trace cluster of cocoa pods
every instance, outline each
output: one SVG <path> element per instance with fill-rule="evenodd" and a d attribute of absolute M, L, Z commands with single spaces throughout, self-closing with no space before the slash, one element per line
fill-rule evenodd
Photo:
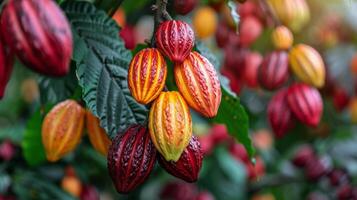
<path fill-rule="evenodd" d="M 53 162 L 57 161 L 75 149 L 80 142 L 83 134 L 84 126 L 86 129 L 92 146 L 100 153 L 106 156 L 111 142 L 106 133 L 99 123 L 99 119 L 92 114 L 89 110 L 85 110 L 80 104 L 73 100 L 66 100 L 61 102 L 52 108 L 46 115 L 43 121 L 42 128 L 42 142 L 44 146 L 46 155 L 48 161 Z"/>
<path fill-rule="evenodd" d="M 357 199 L 357 187 L 353 187 L 351 177 L 346 169 L 339 167 L 333 167 L 324 157 L 320 157 L 313 148 L 312 146 L 306 144 L 299 147 L 296 151 L 291 161 L 293 165 L 300 169 L 304 170 L 305 177 L 311 182 L 315 183 L 319 181 L 323 181 L 323 179 L 327 179 L 329 186 L 332 190 L 334 199 L 342 200 Z M 321 199 L 327 199 L 327 196 L 321 196 L 325 198 L 318 198 Z"/>
<path fill-rule="evenodd" d="M 3 97 L 7 83 L 11 75 L 15 56 L 27 67 L 41 74 L 51 76 L 63 76 L 68 73 L 70 61 L 72 54 L 73 45 L 71 28 L 64 14 L 58 6 L 53 0 L 9 0 L 2 9 L 0 19 L 0 27 L 1 31 L 0 38 L 0 98 Z"/>

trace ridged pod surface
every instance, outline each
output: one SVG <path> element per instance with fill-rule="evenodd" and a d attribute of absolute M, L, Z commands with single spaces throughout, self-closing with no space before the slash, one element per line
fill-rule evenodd
<path fill-rule="evenodd" d="M 6 87 L 11 75 L 13 67 L 14 59 L 13 55 L 12 54 L 9 50 L 7 46 L 3 43 L 1 36 L 0 37 L 0 99 L 2 99 L 5 93 L 5 91 Z"/>
<path fill-rule="evenodd" d="M 146 180 L 149 176 L 156 162 L 156 155 L 157 153 L 153 144 L 150 138 L 147 128 L 141 125 L 133 125 L 127 129 L 124 134 L 118 134 L 114 139 L 109 149 L 108 157 L 107 161 L 109 174 L 116 188 L 119 193 L 129 193 Z"/>
<path fill-rule="evenodd" d="M 320 88 L 324 86 L 326 73 L 324 64 L 322 59 L 319 53 L 313 48 L 304 44 L 300 44 L 293 47 L 289 53 L 289 60 L 291 69 L 294 74 L 302 81 L 315 87 Z"/>
<path fill-rule="evenodd" d="M 279 26 L 275 28 L 272 33 L 272 41 L 276 49 L 280 50 L 284 50 L 288 49 L 292 46 L 293 42 L 293 35 L 292 33 L 287 27 L 283 26 Z"/>
<path fill-rule="evenodd" d="M 188 105 L 204 116 L 211 118 L 216 116 L 221 100 L 221 89 L 220 84 L 217 73 L 214 68 L 212 64 L 203 56 L 196 52 L 192 52 L 186 60 L 182 63 L 175 66 L 174 70 L 175 80 L 179 90 L 185 99 Z"/>
<path fill-rule="evenodd" d="M 45 75 L 56 76 L 63 76 L 67 74 L 69 70 L 69 66 L 72 54 L 72 36 L 70 26 L 64 14 L 53 0 L 9 0 L 9 1 L 3 10 L 1 20 L 1 27 L 3 31 L 4 40 L 20 60 L 29 68 Z"/>
<path fill-rule="evenodd" d="M 170 92 L 162 92 L 159 96 L 154 102 L 150 110 L 149 121 L 149 129 L 152 140 L 156 148 L 164 158 L 168 161 L 177 161 L 189 143 L 192 135 L 192 122 L 190 112 L 188 107 L 185 101 L 181 95 L 175 91 Z"/>
<path fill-rule="evenodd" d="M 166 159 L 161 156 L 159 156 L 158 160 L 160 164 L 166 171 L 172 175 L 181 179 L 188 182 L 193 182 L 197 181 L 200 170 L 202 166 L 203 155 L 201 151 L 200 143 L 194 135 L 191 139 L 189 144 L 182 154 L 180 158 L 177 162 L 169 161 L 169 162 L 165 160 Z"/>
<path fill-rule="evenodd" d="M 267 2 L 274 15 L 278 18 L 281 23 L 295 31 L 299 31 L 310 19 L 310 12 L 307 4 L 305 0 L 268 0 Z"/>
<path fill-rule="evenodd" d="M 171 61 L 180 63 L 188 56 L 192 49 L 194 45 L 194 34 L 192 28 L 186 23 L 182 21 L 176 20 L 169 20 L 160 24 L 155 34 L 156 38 L 156 43 L 161 52 L 168 57 Z"/>
<path fill-rule="evenodd" d="M 267 111 L 268 117 L 269 122 L 274 134 L 277 138 L 281 138 L 282 137 L 294 126 L 293 113 L 291 112 L 287 102 L 287 89 L 281 89 L 280 91 L 276 93 L 270 101 L 268 105 Z"/>
<path fill-rule="evenodd" d="M 316 127 L 320 121 L 323 109 L 323 104 L 322 99 L 318 90 L 306 84 L 302 83 L 295 83 L 288 88 L 287 100 L 289 105 L 290 109 L 296 118 L 303 123 L 309 126 Z"/>
<path fill-rule="evenodd" d="M 98 118 L 91 113 L 91 111 L 87 110 L 86 113 L 86 127 L 90 142 L 94 148 L 95 149 L 101 154 L 106 156 L 108 152 L 109 147 L 111 143 L 111 141 L 108 137 L 105 130 L 100 126 L 100 122 Z"/>
<path fill-rule="evenodd" d="M 261 66 L 259 67 L 258 78 L 260 85 L 264 88 L 270 90 L 274 90 L 282 86 L 287 80 L 289 76 L 288 58 L 288 54 L 284 51 L 274 51 L 265 56 Z"/>
<path fill-rule="evenodd" d="M 166 63 L 164 58 L 158 50 L 154 48 L 146 48 L 137 53 L 132 60 L 129 67 L 128 74 L 128 84 L 132 95 L 138 103 L 147 104 L 154 100 L 160 93 L 164 87 L 167 75 L 167 68 Z"/>
<path fill-rule="evenodd" d="M 74 150 L 79 143 L 82 135 L 84 124 L 85 115 L 85 111 L 76 101 L 72 100 L 66 100 L 54 106 L 44 119 L 42 126 L 42 140 L 45 150 L 46 156 L 48 161 L 54 162 L 60 159 L 68 153 Z"/>

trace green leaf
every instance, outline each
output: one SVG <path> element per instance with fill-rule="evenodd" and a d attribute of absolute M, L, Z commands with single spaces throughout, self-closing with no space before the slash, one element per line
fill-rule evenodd
<path fill-rule="evenodd" d="M 234 22 L 235 27 L 238 28 L 240 21 L 240 17 L 237 11 L 238 9 L 237 10 L 238 5 L 235 1 L 229 0 L 227 4 L 230 10 L 230 13 L 232 18 Z"/>
<path fill-rule="evenodd" d="M 143 123 L 147 117 L 147 110 L 145 106 L 137 103 L 130 93 L 127 82 L 127 69 L 132 56 L 130 51 L 125 49 L 123 41 L 119 37 L 119 28 L 113 20 L 103 11 L 97 10 L 92 4 L 85 2 L 68 1 L 63 4 L 63 8 L 71 24 L 75 42 L 86 46 L 87 50 L 87 54 L 83 57 L 83 49 L 78 56 L 74 51 L 74 59 L 77 65 L 77 76 L 79 79 L 79 84 L 82 88 L 83 98 L 91 112 L 100 118 L 101 125 L 112 139 L 118 132 L 123 132 L 129 125 L 137 123 Z"/>
<path fill-rule="evenodd" d="M 218 123 L 225 124 L 230 134 L 245 146 L 246 149 L 250 156 L 252 156 L 255 154 L 255 150 L 252 144 L 249 134 L 249 121 L 248 116 L 244 108 L 240 103 L 239 98 L 230 93 L 222 86 L 222 100 L 218 112 L 217 116 L 211 121 Z"/>
<path fill-rule="evenodd" d="M 43 116 L 40 109 L 38 111 L 34 113 L 30 119 L 28 120 L 26 129 L 24 135 L 23 140 L 21 145 L 23 150 L 23 155 L 27 163 L 32 166 L 36 166 L 41 164 L 45 161 L 46 161 L 45 151 L 42 142 L 41 130 L 42 128 Z M 44 109 L 47 111 L 51 108 L 48 106 Z"/>

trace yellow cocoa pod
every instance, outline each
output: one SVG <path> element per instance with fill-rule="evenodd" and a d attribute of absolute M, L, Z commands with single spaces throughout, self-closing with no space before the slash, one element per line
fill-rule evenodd
<path fill-rule="evenodd" d="M 283 26 L 278 26 L 280 27 L 275 28 L 272 34 L 272 41 L 276 49 L 280 50 L 284 50 L 288 49 L 292 46 L 293 42 L 293 35 L 289 29 L 287 27 Z"/>
<path fill-rule="evenodd" d="M 198 9 L 197 10 L 194 15 L 192 20 L 194 31 L 197 37 L 201 39 L 203 39 L 211 36 L 215 33 L 217 26 L 218 22 L 215 10 L 207 6 Z"/>
<path fill-rule="evenodd" d="M 189 56 L 185 59 L 183 63 L 177 64 L 174 69 L 175 80 L 180 92 L 183 96 L 190 107 L 191 107 L 206 117 L 212 117 L 216 116 L 221 100 L 221 89 L 219 80 L 216 71 L 211 63 L 203 56 L 196 52 L 191 52 Z"/>
<path fill-rule="evenodd" d="M 105 130 L 100 126 L 100 122 L 98 118 L 92 114 L 88 109 L 86 112 L 86 127 L 89 138 L 90 141 L 93 147 L 100 153 L 105 156 L 107 156 L 108 151 L 110 144 L 111 146 L 111 141 L 108 137 Z"/>
<path fill-rule="evenodd" d="M 138 52 L 133 58 L 131 62 L 129 67 L 128 78 L 128 84 L 132 95 L 136 101 L 143 104 L 147 104 L 154 100 L 160 93 L 164 87 L 166 79 L 167 73 L 167 68 L 166 63 L 164 58 L 161 54 L 158 49 L 152 48 L 147 48 Z"/>
<path fill-rule="evenodd" d="M 315 87 L 320 88 L 324 86 L 325 80 L 325 67 L 322 59 L 319 53 L 313 48 L 304 44 L 300 44 L 295 46 L 290 50 L 289 55 L 289 60 L 291 69 L 294 74 L 302 81 Z"/>
<path fill-rule="evenodd" d="M 192 134 L 192 122 L 190 112 L 188 107 L 185 101 L 179 92 L 173 91 L 171 92 L 162 92 L 159 96 L 154 102 L 150 110 L 149 121 L 149 130 L 152 141 L 157 149 L 164 158 L 168 161 L 177 161 L 180 157 L 183 152 L 188 145 Z"/>
<path fill-rule="evenodd" d="M 48 161 L 54 162 L 58 160 L 73 150 L 74 150 L 80 141 L 83 130 L 84 125 L 85 111 L 76 101 L 72 100 L 67 100 L 58 104 L 48 113 L 44 119 L 42 126 L 42 140 L 45 150 L 46 156 Z"/>

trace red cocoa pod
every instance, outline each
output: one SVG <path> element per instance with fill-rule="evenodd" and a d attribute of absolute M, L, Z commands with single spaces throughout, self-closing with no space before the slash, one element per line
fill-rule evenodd
<path fill-rule="evenodd" d="M 195 200 L 215 200 L 215 197 L 208 191 L 204 191 L 200 192 L 196 197 Z"/>
<path fill-rule="evenodd" d="M 217 124 L 213 126 L 210 131 L 210 134 L 213 144 L 216 145 L 223 142 L 227 141 L 230 137 L 229 136 L 228 131 L 225 125 L 223 124 Z"/>
<path fill-rule="evenodd" d="M 185 15 L 192 11 L 194 9 L 198 2 L 197 0 L 174 0 L 174 8 L 176 13 L 183 15 Z"/>
<path fill-rule="evenodd" d="M 259 75 L 258 77 L 260 85 L 264 88 L 268 90 L 274 90 L 279 88 L 282 87 L 287 80 L 289 76 L 288 59 L 288 54 L 284 51 L 274 51 L 265 56 L 265 57 L 259 69 Z"/>
<path fill-rule="evenodd" d="M 292 160 L 292 162 L 295 166 L 300 167 L 305 167 L 310 160 L 316 159 L 315 151 L 313 150 L 311 146 L 307 145 L 303 145 L 305 146 L 301 146 L 296 152 Z"/>
<path fill-rule="evenodd" d="M 221 100 L 221 89 L 220 84 L 217 73 L 214 68 L 212 64 L 203 56 L 196 52 L 192 52 L 189 56 L 184 62 L 180 64 L 175 66 L 174 70 L 175 80 L 179 90 L 187 102 L 189 106 L 206 117 L 212 118 L 212 117 L 216 116 Z"/>
<path fill-rule="evenodd" d="M 147 128 L 141 125 L 133 125 L 126 130 L 124 134 L 118 134 L 114 139 L 109 149 L 108 158 L 108 168 L 109 174 L 116 188 L 119 193 L 128 193 L 144 182 L 149 176 L 155 164 L 156 160 L 156 156 L 157 152 L 150 138 L 150 135 Z"/>
<path fill-rule="evenodd" d="M 230 88 L 234 93 L 239 94 L 241 91 L 243 86 L 243 82 L 235 76 L 233 72 L 231 72 L 231 70 L 226 69 L 222 69 L 221 73 L 227 78 L 229 79 L 229 84 Z"/>
<path fill-rule="evenodd" d="M 229 146 L 229 151 L 232 156 L 236 159 L 242 161 L 244 163 L 250 162 L 249 161 L 249 157 L 247 152 L 243 145 L 238 143 L 232 142 Z"/>
<path fill-rule="evenodd" d="M 309 126 L 316 127 L 320 121 L 323 109 L 323 103 L 320 94 L 317 89 L 303 83 L 295 83 L 288 88 L 287 100 L 290 108 L 296 118 L 303 123 Z"/>
<path fill-rule="evenodd" d="M 11 141 L 7 140 L 3 141 L 0 145 L 0 160 L 8 161 L 12 159 L 14 156 L 16 152 L 16 151 L 15 147 Z"/>
<path fill-rule="evenodd" d="M 214 145 L 211 135 L 207 135 L 209 134 L 198 137 L 198 139 L 201 145 L 201 150 L 203 154 L 203 155 L 207 155 L 211 154 L 214 148 Z"/>
<path fill-rule="evenodd" d="M 135 29 L 134 27 L 130 25 L 126 25 L 121 29 L 119 34 L 122 39 L 123 39 L 125 44 L 125 48 L 132 50 L 135 49 L 137 41 L 136 42 Z"/>
<path fill-rule="evenodd" d="M 337 186 L 344 183 L 348 183 L 350 180 L 350 178 L 346 170 L 345 169 L 335 168 L 337 169 L 333 169 L 328 175 L 329 181 L 332 186 Z"/>
<path fill-rule="evenodd" d="M 167 68 L 166 63 L 164 58 L 158 50 L 154 48 L 147 48 L 138 52 L 133 58 L 129 66 L 128 75 L 128 85 L 131 93 L 137 102 L 144 104 L 147 104 L 157 98 L 164 87 L 167 75 Z"/>
<path fill-rule="evenodd" d="M 193 200 L 196 195 L 198 189 L 195 184 L 192 184 L 184 182 L 169 182 L 163 187 L 160 193 L 160 199 L 165 200 Z"/>
<path fill-rule="evenodd" d="M 241 5 L 237 6 L 237 11 L 239 15 L 242 19 L 247 17 L 249 16 L 253 16 L 255 15 L 257 10 L 257 6 L 254 2 L 250 1 L 249 1 L 247 2 L 246 2 Z"/>
<path fill-rule="evenodd" d="M 80 200 L 100 200 L 99 194 L 97 190 L 94 186 L 88 185 L 86 185 L 83 187 L 82 188 L 80 196 Z"/>
<path fill-rule="evenodd" d="M 200 144 L 198 140 L 195 136 L 192 136 L 192 137 L 189 144 L 181 155 L 181 156 L 177 162 L 170 161 L 166 161 L 165 158 L 160 155 L 158 159 L 159 162 L 161 166 L 162 167 L 169 173 L 174 176 L 179 178 L 187 182 L 193 182 L 197 181 L 200 170 L 202 166 L 203 154 L 202 155 Z"/>
<path fill-rule="evenodd" d="M 257 38 L 261 35 L 263 28 L 262 24 L 261 23 L 256 17 L 250 16 L 248 17 L 243 19 L 240 24 L 239 29 L 240 44 L 244 47 L 247 47 L 257 40 Z"/>
<path fill-rule="evenodd" d="M 350 97 L 347 93 L 347 91 L 343 88 L 338 87 L 334 89 L 333 94 L 333 104 L 335 108 L 337 111 L 341 111 L 343 110 L 349 105 L 350 101 Z"/>
<path fill-rule="evenodd" d="M 72 48 L 73 44 L 71 30 L 69 23 L 61 10 L 53 0 L 10 0 L 3 10 L 1 20 L 1 26 L 5 43 L 9 45 L 10 48 L 25 65 L 31 69 L 42 74 L 52 76 L 63 76 L 67 74 L 69 70 L 69 66 L 72 54 Z"/>
<path fill-rule="evenodd" d="M 251 52 L 247 54 L 245 58 L 244 75 L 244 80 L 246 85 L 251 88 L 255 88 L 258 87 L 258 71 L 259 67 L 261 64 L 263 59 L 261 55 L 259 53 L 255 52 Z"/>
<path fill-rule="evenodd" d="M 309 181 L 315 182 L 324 176 L 328 173 L 328 169 L 327 168 L 321 159 L 317 158 L 313 159 L 312 159 L 308 162 L 307 162 L 304 171 L 305 169 L 305 175 Z"/>
<path fill-rule="evenodd" d="M 11 75 L 13 67 L 14 61 L 14 57 L 12 53 L 11 53 L 9 49 L 2 40 L 2 38 L 0 35 L 0 99 L 2 99 L 5 93 L 5 91 L 6 87 Z"/>
<path fill-rule="evenodd" d="M 176 63 L 180 63 L 184 61 L 189 55 L 194 45 L 194 33 L 191 27 L 186 23 L 182 21 L 176 20 L 169 20 L 160 24 L 156 32 L 155 36 L 157 45 L 161 52 L 165 55 L 172 61 Z"/>
<path fill-rule="evenodd" d="M 337 200 L 351 200 L 355 199 L 353 195 L 353 189 L 351 185 L 350 184 L 346 184 L 344 185 L 343 185 L 337 189 L 336 194 Z"/>
<path fill-rule="evenodd" d="M 221 48 L 225 47 L 229 41 L 229 34 L 230 30 L 229 28 L 224 21 L 220 21 L 218 24 L 218 25 L 215 36 L 217 46 Z"/>
<path fill-rule="evenodd" d="M 242 78 L 244 68 L 245 64 L 245 59 L 247 55 L 250 52 L 245 48 L 237 47 L 229 45 L 227 45 L 224 50 L 224 65 L 226 68 L 232 72 L 234 72 L 234 75 L 238 78 Z"/>
<path fill-rule="evenodd" d="M 293 113 L 290 110 L 287 101 L 287 89 L 281 89 L 280 91 L 276 93 L 270 101 L 267 108 L 268 119 L 275 136 L 278 138 L 282 138 L 290 129 L 294 127 Z"/>

